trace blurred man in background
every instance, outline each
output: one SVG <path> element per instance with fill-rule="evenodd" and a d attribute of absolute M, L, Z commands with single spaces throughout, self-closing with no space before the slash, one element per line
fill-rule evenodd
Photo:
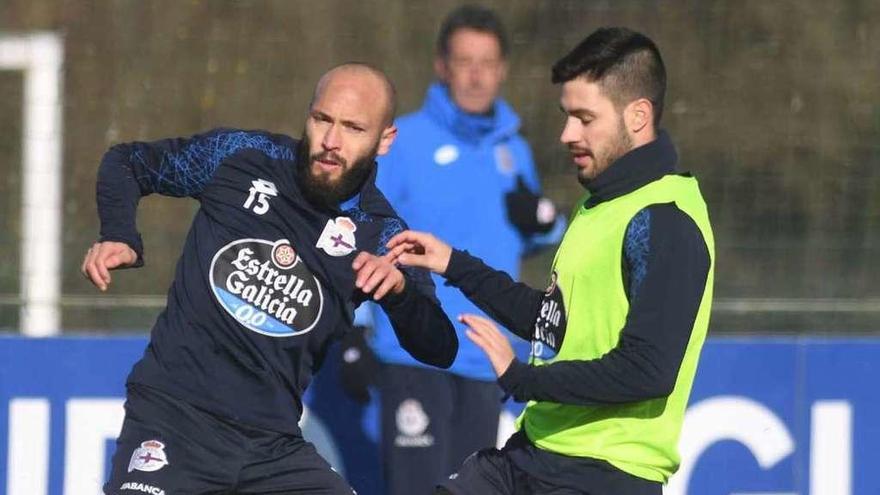
<path fill-rule="evenodd" d="M 557 241 L 563 227 L 552 203 L 539 195 L 539 183 L 529 146 L 519 134 L 520 119 L 499 94 L 507 73 L 508 40 L 497 14 L 482 7 L 464 6 L 450 13 L 440 28 L 434 65 L 438 81 L 429 87 L 423 108 L 398 120 L 399 138 L 394 148 L 380 160 L 377 182 L 395 209 L 415 228 L 436 232 L 516 276 L 522 255 L 537 245 Z M 375 335 L 371 344 L 383 365 L 380 372 L 381 442 L 388 493 L 393 495 L 429 493 L 437 482 L 446 477 L 473 451 L 496 444 L 501 401 L 494 374 L 477 347 L 465 339 L 449 372 L 428 369 L 397 348 L 395 334 L 386 316 L 377 310 L 374 315 Z M 456 289 L 439 285 L 436 292 L 448 315 L 479 311 Z M 344 378 L 364 380 L 365 374 L 343 372 Z M 526 345 L 521 345 L 522 355 L 527 355 Z"/>
<path fill-rule="evenodd" d="M 663 485 L 680 465 L 677 443 L 711 311 L 714 265 L 714 241 L 707 210 L 696 180 L 688 173 L 676 173 L 677 154 L 668 133 L 659 130 L 666 85 L 666 72 L 658 49 L 648 37 L 624 28 L 600 28 L 554 65 L 552 82 L 562 85 L 560 106 L 566 117 L 560 140 L 570 151 L 580 183 L 589 191 L 578 204 L 551 268 L 549 287 L 544 291 L 532 289 L 489 267 L 467 252 L 453 249 L 429 234 L 406 232 L 391 239 L 392 254 L 408 250 L 397 259 L 402 264 L 430 268 L 533 346 L 529 365 L 517 360 L 506 338 L 490 319 L 466 314 L 460 319 L 469 326 L 468 335 L 487 355 L 504 391 L 527 405 L 518 422 L 519 429 L 502 449 L 485 449 L 470 457 L 438 492 L 459 495 L 519 494 L 523 493 L 661 495 Z"/>
<path fill-rule="evenodd" d="M 388 151 L 395 137 L 393 87 L 382 72 L 362 64 L 345 64 L 326 73 L 317 84 L 301 140 L 260 131 L 220 129 L 192 137 L 116 145 L 105 155 L 98 173 L 97 198 L 102 234 L 85 256 L 82 273 L 103 292 L 111 282 L 110 269 L 143 266 L 143 246 L 135 224 L 138 200 L 151 193 L 193 197 L 201 202 L 184 246 L 164 310 L 153 327 L 148 348 L 127 379 L 126 413 L 105 493 L 219 493 L 352 494 L 352 489 L 302 437 L 298 424 L 302 410 L 302 396 L 331 341 L 351 331 L 354 308 L 368 298 L 380 303 L 405 349 L 423 363 L 447 368 L 456 356 L 457 335 L 434 297 L 432 282 L 426 273 L 403 273 L 382 257 L 385 241 L 404 226 L 375 185 L 375 157 Z"/>

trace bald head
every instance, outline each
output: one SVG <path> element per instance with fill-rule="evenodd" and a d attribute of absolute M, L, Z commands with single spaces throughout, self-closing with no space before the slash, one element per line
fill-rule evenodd
<path fill-rule="evenodd" d="M 395 103 L 394 88 L 384 73 L 368 65 L 357 63 L 349 63 L 334 68 L 323 75 L 317 83 L 309 109 L 298 157 L 298 178 L 302 191 L 311 197 L 310 202 L 335 206 L 357 192 L 375 167 L 375 158 L 389 151 L 397 133 L 393 120 Z"/>
<path fill-rule="evenodd" d="M 369 100 L 381 105 L 380 109 L 382 121 L 385 126 L 391 126 L 396 112 L 396 90 L 393 84 L 384 72 L 379 69 L 368 64 L 357 62 L 349 62 L 334 67 L 327 71 L 319 80 L 315 89 L 310 107 L 321 98 L 322 94 L 331 86 L 356 86 L 359 90 L 375 96 Z"/>

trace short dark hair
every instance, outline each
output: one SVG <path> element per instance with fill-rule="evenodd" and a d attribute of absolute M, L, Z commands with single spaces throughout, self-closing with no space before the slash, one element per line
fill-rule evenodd
<path fill-rule="evenodd" d="M 621 27 L 603 27 L 593 32 L 570 52 L 554 64 L 552 71 L 552 83 L 557 84 L 567 82 L 578 77 L 585 77 L 588 81 L 598 82 L 609 97 L 618 108 L 638 98 L 646 98 L 652 103 L 654 110 L 654 126 L 658 126 L 662 115 L 666 86 L 666 70 L 660 53 L 654 42 L 643 34 Z"/>
<path fill-rule="evenodd" d="M 449 40 L 455 32 L 461 29 L 470 29 L 491 34 L 498 40 L 502 55 L 506 58 L 508 51 L 508 41 L 504 27 L 500 19 L 493 10 L 477 5 L 464 5 L 449 13 L 441 25 L 437 40 L 437 53 L 446 58 L 449 54 Z"/>

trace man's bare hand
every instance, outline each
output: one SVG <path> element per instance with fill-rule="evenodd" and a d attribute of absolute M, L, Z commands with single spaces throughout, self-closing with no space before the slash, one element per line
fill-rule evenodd
<path fill-rule="evenodd" d="M 352 267 L 356 275 L 355 286 L 365 294 L 372 294 L 373 300 L 378 301 L 389 293 L 396 294 L 402 293 L 405 287 L 405 278 L 402 272 L 393 264 L 389 255 L 381 257 L 362 251 L 356 257 L 353 262 Z"/>
<path fill-rule="evenodd" d="M 469 339 L 482 349 L 489 359 L 498 378 L 505 373 L 515 358 L 515 354 L 507 338 L 490 319 L 471 314 L 463 314 L 458 319 L 469 327 L 466 333 Z"/>
<path fill-rule="evenodd" d="M 429 233 L 407 230 L 396 235 L 390 239 L 386 246 L 390 250 L 387 256 L 395 263 L 403 265 L 425 268 L 442 276 L 446 272 L 453 249 L 447 244 Z"/>
<path fill-rule="evenodd" d="M 111 282 L 110 270 L 132 266 L 137 260 L 137 255 L 131 247 L 124 243 L 109 241 L 107 242 L 95 242 L 85 255 L 81 270 L 82 274 L 96 286 L 100 291 L 106 291 Z"/>

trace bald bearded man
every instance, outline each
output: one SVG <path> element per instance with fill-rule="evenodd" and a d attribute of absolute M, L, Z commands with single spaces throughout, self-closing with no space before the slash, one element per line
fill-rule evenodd
<path fill-rule="evenodd" d="M 403 348 L 423 363 L 445 368 L 452 364 L 459 345 L 453 328 L 437 302 L 430 277 L 423 271 L 396 268 L 384 258 L 386 240 L 406 228 L 375 185 L 375 157 L 388 151 L 394 139 L 395 90 L 383 72 L 363 64 L 345 64 L 325 73 L 316 86 L 301 139 L 260 131 L 217 129 L 193 137 L 115 145 L 105 155 L 98 171 L 97 199 L 101 228 L 99 240 L 86 253 L 81 272 L 101 291 L 109 290 L 112 269 L 143 266 L 143 246 L 135 225 L 137 201 L 150 193 L 193 198 L 200 202 L 175 273 L 165 309 L 154 324 L 148 349 L 127 378 L 126 414 L 104 493 L 219 493 L 350 494 L 353 490 L 317 453 L 298 428 L 304 392 L 330 344 L 351 330 L 354 309 L 367 298 L 378 302 L 390 317 Z"/>

